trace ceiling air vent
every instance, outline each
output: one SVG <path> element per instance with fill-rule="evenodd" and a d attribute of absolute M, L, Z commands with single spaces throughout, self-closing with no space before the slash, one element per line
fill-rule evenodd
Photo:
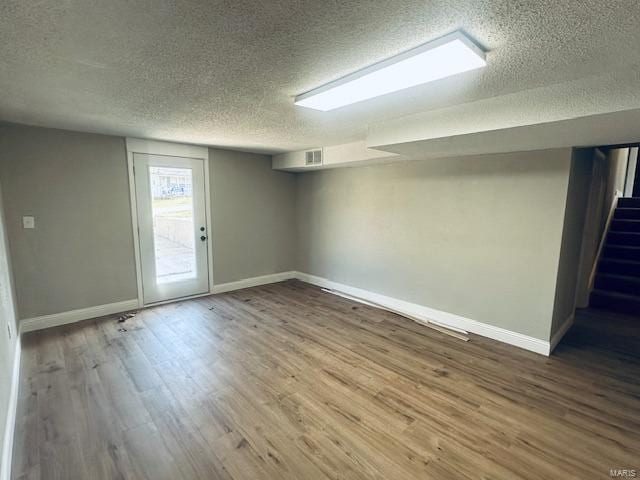
<path fill-rule="evenodd" d="M 321 149 L 317 150 L 305 151 L 305 166 L 315 166 L 322 165 L 322 150 Z"/>

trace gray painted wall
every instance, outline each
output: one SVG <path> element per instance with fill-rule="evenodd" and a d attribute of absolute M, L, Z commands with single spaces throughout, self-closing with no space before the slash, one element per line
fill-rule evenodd
<path fill-rule="evenodd" d="M 557 285 L 555 295 L 553 317 L 550 333 L 551 337 L 574 312 L 576 304 L 576 295 L 581 258 L 586 216 L 591 186 L 594 153 L 593 149 L 577 149 L 573 151 L 568 185 L 560 254 L 557 277 Z"/>
<path fill-rule="evenodd" d="M 13 288 L 8 250 L 4 216 L 3 211 L 2 193 L 0 190 L 0 456 L 3 452 L 6 422 L 11 390 L 11 384 L 17 339 L 17 331 Z M 12 335 L 10 339 L 7 326 L 11 327 Z M 0 469 L 4 467 L 0 464 Z"/>
<path fill-rule="evenodd" d="M 218 284 L 294 269 L 459 315 L 545 340 L 550 336 L 556 286 L 561 243 L 572 152 L 568 149 L 419 161 L 299 174 L 272 171 L 270 156 L 210 149 L 214 263 L 214 282 Z M 5 190 L 7 221 L 20 319 L 137 298 L 136 290 L 125 149 L 123 138 L 3 124 L 0 129 L 0 174 Z M 36 215 L 36 230 L 22 230 L 21 215 Z"/>
<path fill-rule="evenodd" d="M 607 157 L 609 164 L 609 170 L 607 180 L 606 201 L 610 206 L 612 198 L 614 198 L 616 191 L 624 192 L 627 168 L 628 164 L 629 148 L 622 148 L 618 149 L 613 149 L 608 152 Z M 606 215 L 602 220 L 602 228 L 606 227 Z"/>
<path fill-rule="evenodd" d="M 271 170 L 271 156 L 215 149 L 209 149 L 212 204 L 214 283 L 219 284 L 262 275 L 295 270 L 295 192 L 296 178 L 294 174 Z"/>
<path fill-rule="evenodd" d="M 137 298 L 126 153 L 124 138 L 13 125 L 0 125 L 0 174 L 5 190 L 8 231 L 15 276 L 19 318 L 28 318 Z M 214 259 L 214 280 L 216 284 L 291 270 L 295 262 L 295 179 L 294 174 L 272 171 L 270 156 L 210 149 Z M 22 215 L 35 215 L 36 230 L 22 229 Z"/>
<path fill-rule="evenodd" d="M 0 127 L 0 176 L 3 182 L 8 231 L 17 296 L 19 318 L 28 318 L 137 298 L 125 147 L 124 138 L 57 130 L 6 125 Z M 22 228 L 22 215 L 35 215 L 36 228 L 32 230 Z"/>
<path fill-rule="evenodd" d="M 485 323 L 545 340 L 549 340 L 571 156 L 571 149 L 563 149 L 498 155 L 417 161 L 369 167 L 320 171 L 300 175 L 298 183 L 298 269 L 307 273 L 473 319 Z"/>

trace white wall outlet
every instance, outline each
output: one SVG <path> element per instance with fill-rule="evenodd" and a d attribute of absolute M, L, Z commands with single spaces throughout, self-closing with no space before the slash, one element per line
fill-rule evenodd
<path fill-rule="evenodd" d="M 26 229 L 34 229 L 35 227 L 35 217 L 33 216 L 23 216 L 22 218 L 23 224 L 23 228 Z"/>

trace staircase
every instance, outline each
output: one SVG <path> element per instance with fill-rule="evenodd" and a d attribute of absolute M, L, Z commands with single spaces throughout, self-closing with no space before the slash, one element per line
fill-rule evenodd
<path fill-rule="evenodd" d="M 593 290 L 590 297 L 590 306 L 631 314 L 640 315 L 640 196 L 631 198 L 619 198 L 598 266 Z"/>

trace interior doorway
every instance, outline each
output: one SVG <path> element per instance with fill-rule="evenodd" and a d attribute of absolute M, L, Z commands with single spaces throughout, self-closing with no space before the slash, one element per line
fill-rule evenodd
<path fill-rule="evenodd" d="M 582 308 L 589 306 L 609 311 L 639 315 L 640 311 L 640 197 L 640 192 L 636 189 L 640 184 L 640 168 L 637 168 L 638 145 L 623 145 L 625 146 L 602 147 L 595 149 L 588 206 L 586 213 L 582 247 L 581 268 L 579 273 L 576 306 Z"/>

